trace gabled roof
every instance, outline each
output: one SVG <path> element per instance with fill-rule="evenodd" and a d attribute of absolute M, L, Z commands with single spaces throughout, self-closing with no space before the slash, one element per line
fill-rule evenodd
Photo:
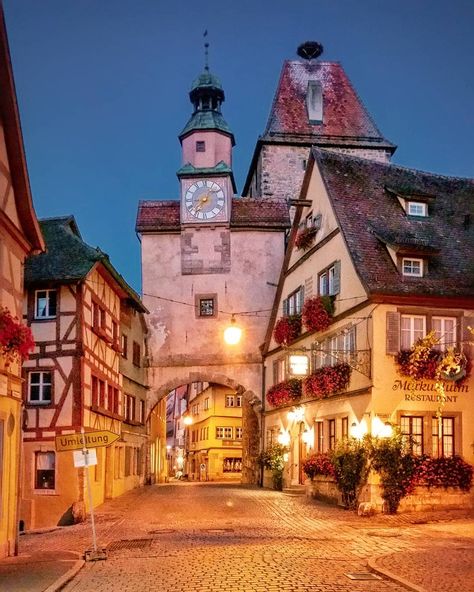
<path fill-rule="evenodd" d="M 375 145 L 379 144 L 393 151 L 395 147 L 383 137 L 353 87 L 341 65 L 335 62 L 285 61 L 265 131 L 262 140 L 276 139 L 280 136 L 291 137 L 295 140 L 316 144 L 347 143 L 351 140 L 354 144 Z M 323 120 L 319 123 L 309 123 L 306 105 L 306 98 L 309 80 L 321 83 L 323 95 Z"/>
<path fill-rule="evenodd" d="M 335 152 L 313 148 L 312 154 L 319 168 L 330 200 L 357 273 L 369 294 L 437 296 L 474 296 L 474 180 L 444 176 L 384 163 L 339 154 Z M 422 278 L 405 277 L 400 274 L 388 252 L 388 245 L 400 254 L 417 254 L 428 259 L 428 273 Z M 430 197 L 427 217 L 409 217 L 395 194 L 409 196 L 425 195 Z"/>
<path fill-rule="evenodd" d="M 278 201 L 243 198 L 232 198 L 232 204 L 230 228 L 257 228 L 273 230 L 286 230 L 290 225 L 289 215 L 286 203 Z M 141 233 L 170 232 L 181 230 L 180 215 L 180 202 L 176 200 L 170 201 L 158 200 L 156 201 L 140 201 L 137 214 L 136 231 Z"/>
<path fill-rule="evenodd" d="M 33 205 L 28 175 L 16 95 L 9 49 L 4 17 L 3 6 L 0 2 L 0 117 L 2 122 L 9 163 L 12 184 L 15 196 L 15 203 L 21 225 L 21 230 L 29 244 L 30 252 L 39 252 L 44 250 L 45 246 Z"/>
<path fill-rule="evenodd" d="M 40 225 L 46 244 L 47 252 L 28 257 L 25 263 L 25 284 L 26 288 L 36 285 L 76 283 L 85 279 L 97 264 L 103 265 L 136 309 L 142 312 L 147 312 L 138 295 L 115 269 L 109 260 L 109 256 L 100 249 L 91 247 L 82 240 L 75 218 L 71 215 L 40 220 Z"/>

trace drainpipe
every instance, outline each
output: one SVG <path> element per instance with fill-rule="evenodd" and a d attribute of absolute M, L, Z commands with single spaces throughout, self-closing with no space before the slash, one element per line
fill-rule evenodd
<path fill-rule="evenodd" d="M 265 371 L 266 369 L 265 364 L 262 364 L 262 397 L 261 420 L 261 429 L 260 448 L 260 452 L 263 452 L 264 448 L 265 440 L 264 441 L 265 433 L 264 427 L 265 411 L 265 399 L 266 401 L 265 392 Z M 260 462 L 260 469 L 259 486 L 263 488 L 263 479 L 264 469 L 262 464 Z"/>

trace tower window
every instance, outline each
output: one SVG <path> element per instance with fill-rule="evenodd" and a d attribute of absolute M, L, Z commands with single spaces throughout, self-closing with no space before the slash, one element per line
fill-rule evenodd
<path fill-rule="evenodd" d="M 196 152 L 206 152 L 205 141 L 196 141 Z"/>
<path fill-rule="evenodd" d="M 309 80 L 307 88 L 306 103 L 308 118 L 310 124 L 320 124 L 323 120 L 323 91 L 321 83 L 319 81 Z"/>

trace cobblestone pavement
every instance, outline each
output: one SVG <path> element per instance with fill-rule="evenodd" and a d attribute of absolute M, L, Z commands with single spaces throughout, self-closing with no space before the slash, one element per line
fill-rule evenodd
<path fill-rule="evenodd" d="M 138 592 L 152 590 L 162 592 L 344 592 L 400 592 L 407 588 L 383 576 L 373 580 L 350 580 L 346 573 L 369 573 L 369 561 L 433 592 L 467 592 L 471 590 L 472 562 L 468 559 L 472 533 L 468 529 L 473 523 L 461 513 L 430 514 L 430 524 L 420 524 L 425 520 L 416 515 L 358 517 L 354 514 L 298 496 L 235 485 L 178 483 L 137 489 L 101 506 L 97 512 L 97 529 L 99 544 L 109 550 L 107 561 L 88 562 L 75 578 L 63 589 L 67 592 Z M 91 546 L 90 522 L 42 534 L 31 534 L 21 537 L 21 553 L 35 553 L 38 549 L 82 551 Z M 434 581 L 415 579 L 413 572 L 420 577 L 419 557 L 423 559 L 426 573 L 434 574 Z M 453 580 L 454 588 L 442 587 Z"/>

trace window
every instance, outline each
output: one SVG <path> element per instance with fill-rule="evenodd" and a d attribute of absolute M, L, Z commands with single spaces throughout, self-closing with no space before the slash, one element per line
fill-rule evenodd
<path fill-rule="evenodd" d="M 29 372 L 29 403 L 40 404 L 47 404 L 52 402 L 52 373 L 49 371 L 41 371 L 37 372 Z"/>
<path fill-rule="evenodd" d="M 55 490 L 55 452 L 35 452 L 35 489 L 44 489 Z"/>
<path fill-rule="evenodd" d="M 431 320 L 432 328 L 435 332 L 436 337 L 439 339 L 439 344 L 435 347 L 443 352 L 446 348 L 456 346 L 456 319 L 452 317 L 437 317 L 433 316 Z"/>
<path fill-rule="evenodd" d="M 242 395 L 237 395 L 236 398 L 236 406 L 238 407 L 242 407 Z"/>
<path fill-rule="evenodd" d="M 113 342 L 114 346 L 118 346 L 119 342 L 119 328 L 117 322 L 112 320 L 112 334 Z"/>
<path fill-rule="evenodd" d="M 310 124 L 321 124 L 323 120 L 323 88 L 321 82 L 314 80 L 309 80 L 307 85 L 306 104 L 308 120 Z"/>
<path fill-rule="evenodd" d="M 136 400 L 134 396 L 128 394 L 124 394 L 124 413 L 125 421 L 135 421 L 135 412 Z"/>
<path fill-rule="evenodd" d="M 437 417 L 432 417 L 432 453 L 434 457 L 450 457 L 454 455 L 454 417 L 442 417 L 439 422 Z"/>
<path fill-rule="evenodd" d="M 146 410 L 145 406 L 145 402 L 144 400 L 140 400 L 139 403 L 139 422 L 142 424 L 146 423 L 145 422 L 145 410 Z"/>
<path fill-rule="evenodd" d="M 199 413 L 199 404 L 194 404 L 192 407 L 192 415 L 198 415 Z"/>
<path fill-rule="evenodd" d="M 241 427 L 236 427 L 235 439 L 240 440 L 242 439 L 242 432 L 243 428 Z"/>
<path fill-rule="evenodd" d="M 132 460 L 133 448 L 129 446 L 125 446 L 125 462 L 124 473 L 126 477 L 131 475 L 132 473 Z"/>
<path fill-rule="evenodd" d="M 327 295 L 334 295 L 339 293 L 340 289 L 340 263 L 341 262 L 337 261 L 330 266 L 319 273 L 318 278 L 319 296 Z"/>
<path fill-rule="evenodd" d="M 216 427 L 216 438 L 219 439 L 232 439 L 233 434 L 233 430 L 232 427 Z"/>
<path fill-rule="evenodd" d="M 226 395 L 225 402 L 225 407 L 234 407 L 235 405 L 235 399 L 234 395 Z"/>
<path fill-rule="evenodd" d="M 121 343 L 122 357 L 125 359 L 129 358 L 128 357 L 128 340 L 127 335 L 122 334 L 121 337 Z"/>
<path fill-rule="evenodd" d="M 353 326 L 345 329 L 337 335 L 327 338 L 318 343 L 317 347 L 314 351 L 313 364 L 316 369 L 329 366 L 333 366 L 345 362 L 352 364 L 354 354 L 356 350 L 356 330 Z"/>
<path fill-rule="evenodd" d="M 35 292 L 35 319 L 48 319 L 56 317 L 57 307 L 57 291 L 53 289 L 51 290 L 39 290 Z"/>
<path fill-rule="evenodd" d="M 207 299 L 200 299 L 199 308 L 199 312 L 200 316 L 214 316 L 214 299 L 210 298 L 205 298 Z"/>
<path fill-rule="evenodd" d="M 402 273 L 404 276 L 421 277 L 423 276 L 423 260 L 421 259 L 405 258 L 405 256 L 402 260 Z"/>
<path fill-rule="evenodd" d="M 133 365 L 137 367 L 141 367 L 141 349 L 140 344 L 138 344 L 135 340 L 133 343 Z"/>
<path fill-rule="evenodd" d="M 400 428 L 402 434 L 407 441 L 412 453 L 418 455 L 423 455 L 423 417 L 401 416 L 400 421 Z"/>
<path fill-rule="evenodd" d="M 335 419 L 332 419 L 328 420 L 328 433 L 329 439 L 328 443 L 329 445 L 329 449 L 332 450 L 335 448 L 336 438 L 336 421 Z"/>
<path fill-rule="evenodd" d="M 283 302 L 283 314 L 286 316 L 291 316 L 297 314 L 301 314 L 302 310 L 304 298 L 304 289 L 302 285 L 300 287 L 289 295 Z"/>
<path fill-rule="evenodd" d="M 94 330 L 100 332 L 104 332 L 106 328 L 106 312 L 96 301 L 92 301 L 92 324 Z"/>
<path fill-rule="evenodd" d="M 209 410 L 209 399 L 208 397 L 204 399 L 204 410 Z"/>
<path fill-rule="evenodd" d="M 316 421 L 316 444 L 317 452 L 323 452 L 324 450 L 324 436 L 323 423 L 322 421 L 318 421 L 317 423 Z"/>
<path fill-rule="evenodd" d="M 421 202 L 409 201 L 407 205 L 408 206 L 407 213 L 410 215 L 415 216 L 419 216 L 423 217 L 427 216 L 427 207 L 426 203 Z"/>
<path fill-rule="evenodd" d="M 273 362 L 273 383 L 278 384 L 286 379 L 286 357 L 280 359 Z"/>
<path fill-rule="evenodd" d="M 196 141 L 196 152 L 206 152 L 205 141 Z"/>
<path fill-rule="evenodd" d="M 401 349 L 404 350 L 410 349 L 415 342 L 426 335 L 426 320 L 425 316 L 413 315 L 401 315 Z"/>
<path fill-rule="evenodd" d="M 343 417 L 341 420 L 341 433 L 342 439 L 347 439 L 349 435 L 349 428 L 348 417 Z"/>

